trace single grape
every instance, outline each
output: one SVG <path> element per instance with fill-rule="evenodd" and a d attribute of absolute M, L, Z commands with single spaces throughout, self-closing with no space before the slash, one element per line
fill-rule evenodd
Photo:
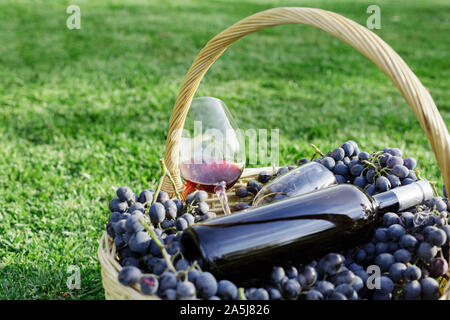
<path fill-rule="evenodd" d="M 434 197 L 429 201 L 429 205 L 431 209 L 435 208 L 438 212 L 441 212 L 447 210 L 447 206 L 441 197 Z"/>
<path fill-rule="evenodd" d="M 324 298 L 323 294 L 320 291 L 316 290 L 309 290 L 306 294 L 306 300 L 323 300 Z"/>
<path fill-rule="evenodd" d="M 366 177 L 359 176 L 357 177 L 355 177 L 354 181 L 353 179 L 353 184 L 363 189 L 364 189 L 367 184 L 367 182 L 365 178 Z"/>
<path fill-rule="evenodd" d="M 333 170 L 336 164 L 334 159 L 331 157 L 325 157 L 321 160 L 321 164 L 330 170 Z"/>
<path fill-rule="evenodd" d="M 394 281 L 399 281 L 403 279 L 404 277 L 404 273 L 407 267 L 404 263 L 399 262 L 395 262 L 397 263 L 392 264 L 389 270 L 388 274 L 390 278 Z"/>
<path fill-rule="evenodd" d="M 177 297 L 179 300 L 187 300 L 194 299 L 196 296 L 196 289 L 193 283 L 192 283 L 188 281 L 180 281 L 182 282 L 178 282 L 176 289 Z"/>
<path fill-rule="evenodd" d="M 401 237 L 400 242 L 399 242 L 401 247 L 410 251 L 414 251 L 416 248 L 418 244 L 418 242 L 416 238 L 411 235 L 407 234 L 406 234 Z"/>
<path fill-rule="evenodd" d="M 166 217 L 170 219 L 176 219 L 178 211 L 178 209 L 176 203 L 172 200 L 168 200 L 164 203 L 165 213 Z"/>
<path fill-rule="evenodd" d="M 206 191 L 200 190 L 196 192 L 195 191 L 194 197 L 194 201 L 198 203 L 207 201 L 208 197 L 208 193 Z"/>
<path fill-rule="evenodd" d="M 267 291 L 270 297 L 270 300 L 280 300 L 282 299 L 282 295 L 280 291 L 276 288 L 270 287 L 267 290 Z"/>
<path fill-rule="evenodd" d="M 392 169 L 392 174 L 393 174 L 401 179 L 406 178 L 409 174 L 409 169 L 406 167 L 402 165 L 395 165 Z"/>
<path fill-rule="evenodd" d="M 178 271 L 186 270 L 188 269 L 190 265 L 188 261 L 184 258 L 182 258 L 178 260 L 175 265 L 175 269 Z"/>
<path fill-rule="evenodd" d="M 248 300 L 269 300 L 269 294 L 265 289 L 261 288 L 251 288 L 246 292 L 246 296 Z"/>
<path fill-rule="evenodd" d="M 411 261 L 411 254 L 408 250 L 404 249 L 399 249 L 394 252 L 394 258 L 396 262 L 398 262 L 407 263 Z"/>
<path fill-rule="evenodd" d="M 346 296 L 341 293 L 335 291 L 331 293 L 327 298 L 327 300 L 347 300 Z"/>
<path fill-rule="evenodd" d="M 375 194 L 376 193 L 376 189 L 377 189 L 375 185 L 373 184 L 368 184 L 364 189 L 367 194 L 371 196 Z"/>
<path fill-rule="evenodd" d="M 182 231 L 188 228 L 188 223 L 185 219 L 180 217 L 180 218 L 177 219 L 175 223 L 175 226 L 178 231 Z"/>
<path fill-rule="evenodd" d="M 370 156 L 371 155 L 367 152 L 363 152 L 365 151 L 361 152 L 358 155 L 358 157 L 359 161 L 363 162 L 364 160 L 368 160 Z"/>
<path fill-rule="evenodd" d="M 438 257 L 437 258 L 433 258 L 430 263 L 430 267 L 429 268 L 431 277 L 435 278 L 439 277 L 443 275 L 447 272 L 448 268 L 448 264 L 446 260 L 442 258 Z"/>
<path fill-rule="evenodd" d="M 116 211 L 114 212 L 112 212 L 109 217 L 108 222 L 114 223 L 118 222 L 121 218 L 121 213 Z"/>
<path fill-rule="evenodd" d="M 400 157 L 396 156 L 392 156 L 388 158 L 386 162 L 387 167 L 391 168 L 391 169 L 395 167 L 397 165 L 403 165 L 403 159 Z"/>
<path fill-rule="evenodd" d="M 289 267 L 287 267 L 285 271 L 287 277 L 291 279 L 296 279 L 298 275 L 298 271 L 295 267 L 291 266 Z"/>
<path fill-rule="evenodd" d="M 364 169 L 363 165 L 359 164 L 357 164 L 353 165 L 350 169 L 350 171 L 351 175 L 356 176 L 354 177 L 359 176 L 361 175 L 361 174 Z"/>
<path fill-rule="evenodd" d="M 289 279 L 289 280 L 285 282 L 282 286 L 282 291 L 284 296 L 288 299 L 296 299 L 299 294 L 300 294 L 301 288 L 301 287 L 297 280 L 293 279 Z"/>
<path fill-rule="evenodd" d="M 345 271 L 341 271 L 338 273 L 333 275 L 329 278 L 332 283 L 336 286 L 337 286 L 344 283 L 351 285 L 353 283 L 355 276 L 352 271 L 348 270 L 343 270 Z"/>
<path fill-rule="evenodd" d="M 440 295 L 439 290 L 439 283 L 434 279 L 430 277 L 426 277 L 426 278 L 421 279 L 420 283 L 422 288 L 422 298 L 425 300 L 434 300 L 438 299 Z"/>
<path fill-rule="evenodd" d="M 197 278 L 200 273 L 201 272 L 196 269 L 193 269 L 188 272 L 188 281 L 193 282 L 191 283 L 195 283 L 195 282 Z"/>
<path fill-rule="evenodd" d="M 302 165 L 310 162 L 310 160 L 306 158 L 302 158 L 298 160 L 297 165 L 300 166 Z"/>
<path fill-rule="evenodd" d="M 133 199 L 134 195 L 134 194 L 130 188 L 128 187 L 121 187 L 117 189 L 116 193 L 120 201 L 123 202 L 129 201 Z"/>
<path fill-rule="evenodd" d="M 255 180 L 249 180 L 247 184 L 247 190 L 254 195 L 255 195 L 261 190 L 262 186 L 262 185 Z M 286 169 L 287 171 L 287 168 Z"/>
<path fill-rule="evenodd" d="M 150 275 L 146 276 L 142 276 L 140 280 L 140 285 L 142 294 L 151 295 L 156 294 L 156 293 L 158 289 L 159 283 L 158 279 L 154 276 L 153 275 Z"/>
<path fill-rule="evenodd" d="M 395 188 L 401 185 L 401 181 L 399 177 L 393 174 L 389 174 L 387 177 L 387 179 L 388 179 L 390 183 L 392 188 Z"/>
<path fill-rule="evenodd" d="M 345 153 L 344 149 L 339 147 L 333 150 L 331 155 L 334 160 L 337 161 L 343 160 L 344 156 L 345 158 L 346 152 Z"/>
<path fill-rule="evenodd" d="M 315 286 L 314 289 L 320 292 L 324 297 L 330 294 L 334 291 L 335 287 L 331 282 L 324 280 L 320 281 L 318 281 Z"/>
<path fill-rule="evenodd" d="M 281 283 L 281 281 L 286 275 L 284 269 L 281 267 L 273 267 L 273 269 L 271 275 L 271 280 L 274 285 Z"/>
<path fill-rule="evenodd" d="M 348 176 L 349 172 L 349 169 L 347 165 L 343 164 L 336 164 L 334 168 L 334 173 L 338 175 L 345 176 L 343 177 Z"/>
<path fill-rule="evenodd" d="M 416 159 L 409 157 L 408 157 L 403 160 L 403 165 L 409 169 L 409 170 L 413 170 L 416 167 L 417 163 Z"/>
<path fill-rule="evenodd" d="M 177 281 L 176 275 L 172 272 L 168 271 L 161 275 L 160 279 L 159 280 L 159 290 L 160 292 L 164 291 L 168 289 L 176 289 L 178 280 Z"/>
<path fill-rule="evenodd" d="M 152 202 L 153 200 L 154 191 L 151 189 L 147 189 L 145 190 L 144 190 L 139 194 L 138 201 L 144 205 Z"/>
<path fill-rule="evenodd" d="M 283 167 L 279 168 L 276 174 L 278 176 L 282 175 L 288 172 L 290 170 L 286 167 Z"/>
<path fill-rule="evenodd" d="M 383 226 L 385 227 L 389 227 L 392 225 L 399 224 L 400 222 L 400 218 L 396 213 L 390 212 L 388 212 L 383 215 Z"/>
<path fill-rule="evenodd" d="M 143 231 L 139 231 L 131 236 L 128 243 L 129 246 L 132 251 L 143 254 L 146 253 L 150 245 L 151 239 L 147 233 Z"/>
<path fill-rule="evenodd" d="M 143 215 L 145 212 L 145 208 L 143 204 L 139 202 L 137 202 L 133 204 L 129 207 L 129 212 L 132 213 L 135 211 L 140 211 Z"/>
<path fill-rule="evenodd" d="M 237 298 L 238 294 L 238 290 L 236 286 L 230 281 L 226 280 L 222 280 L 218 282 L 218 284 L 217 295 L 223 299 L 224 300 L 233 300 Z"/>
<path fill-rule="evenodd" d="M 404 292 L 403 298 L 406 300 L 418 300 L 420 299 L 422 290 L 420 282 L 416 280 L 412 280 L 412 281 L 405 284 L 403 288 L 403 294 Z"/>
<path fill-rule="evenodd" d="M 395 263 L 395 260 L 393 255 L 389 253 L 380 253 L 375 259 L 375 263 L 380 267 L 383 272 L 387 272 L 391 266 L 391 265 Z"/>
<path fill-rule="evenodd" d="M 341 147 L 344 151 L 345 152 L 345 156 L 350 157 L 353 155 L 355 149 L 354 145 L 350 142 L 345 142 L 345 143 L 341 145 Z"/>
<path fill-rule="evenodd" d="M 388 277 L 383 275 L 383 276 L 380 277 L 380 287 L 379 289 L 375 289 L 375 291 L 383 294 L 387 294 L 392 292 L 394 288 L 394 284 L 392 280 Z"/>
<path fill-rule="evenodd" d="M 170 198 L 167 192 L 160 190 L 160 192 L 158 194 L 157 199 L 156 201 L 163 204 L 168 200 L 170 199 Z"/>
<path fill-rule="evenodd" d="M 111 212 L 118 211 L 116 212 L 124 213 L 127 211 L 128 207 L 128 203 L 126 202 L 122 202 L 117 198 L 115 198 L 110 201 L 109 206 Z"/>
<path fill-rule="evenodd" d="M 422 258 L 423 259 L 428 260 L 434 257 L 437 253 L 437 249 L 436 247 L 431 245 L 427 242 L 421 242 L 419 246 L 416 253 L 418 257 Z"/>
<path fill-rule="evenodd" d="M 380 177 L 376 178 L 376 182 L 375 184 L 378 191 L 383 192 L 390 190 L 391 186 L 390 182 L 387 178 L 383 176 L 378 176 Z"/>
<path fill-rule="evenodd" d="M 376 170 L 375 170 L 372 168 L 368 170 L 365 176 L 366 180 L 370 183 L 374 183 L 375 181 L 376 174 Z"/>
<path fill-rule="evenodd" d="M 342 255 L 334 253 L 329 253 L 322 258 L 319 263 L 320 268 L 324 272 L 329 275 L 333 275 L 337 273 L 340 269 L 342 266 L 344 262 L 344 258 Z"/>
<path fill-rule="evenodd" d="M 414 180 L 409 178 L 406 178 L 402 180 L 402 185 L 407 185 L 415 182 Z"/>
<path fill-rule="evenodd" d="M 239 187 L 241 188 L 237 188 L 235 191 L 236 196 L 242 198 L 247 197 L 249 194 L 248 189 L 244 187 Z"/>
<path fill-rule="evenodd" d="M 161 222 L 165 219 L 166 215 L 166 213 L 165 208 L 163 204 L 158 202 L 154 202 L 156 203 L 152 204 L 149 210 L 149 214 L 151 222 L 155 224 L 157 224 Z"/>
<path fill-rule="evenodd" d="M 175 289 L 168 289 L 160 293 L 160 295 L 161 299 L 166 300 L 176 300 L 177 296 L 177 293 Z"/>
<path fill-rule="evenodd" d="M 201 215 L 203 215 L 209 212 L 209 206 L 207 202 L 198 202 L 197 204 L 197 208 L 195 210 L 196 214 Z"/>
<path fill-rule="evenodd" d="M 206 299 L 216 294 L 218 287 L 218 286 L 217 282 L 215 278 L 211 273 L 207 272 L 201 272 L 197 277 L 195 283 L 196 289 L 197 287 L 198 296 L 201 298 Z"/>
<path fill-rule="evenodd" d="M 137 267 L 131 266 L 126 266 L 128 267 L 123 267 L 120 271 L 118 275 L 118 280 L 122 285 L 129 286 L 139 282 L 140 279 L 142 275 L 142 272 Z"/>
<path fill-rule="evenodd" d="M 186 221 L 188 224 L 188 226 L 190 226 L 194 224 L 195 223 L 195 219 L 193 215 L 189 213 L 187 213 L 183 214 L 180 218 L 186 220 Z"/>
<path fill-rule="evenodd" d="M 383 153 L 380 157 L 379 159 L 380 163 L 382 166 L 386 166 L 386 163 L 387 161 L 392 155 L 388 153 Z"/>
<path fill-rule="evenodd" d="M 140 231 L 144 230 L 144 228 L 140 221 L 140 220 L 144 220 L 142 216 L 136 215 L 131 216 L 131 217 L 123 221 L 126 221 L 126 231 L 130 233 L 136 233 Z"/>
<path fill-rule="evenodd" d="M 397 241 L 406 233 L 405 229 L 399 224 L 394 224 L 388 227 L 388 233 L 391 239 Z"/>
<path fill-rule="evenodd" d="M 386 228 L 377 228 L 375 232 L 375 239 L 381 242 L 385 242 L 389 241 L 389 237 L 388 229 Z"/>
<path fill-rule="evenodd" d="M 266 171 L 261 171 L 258 175 L 258 179 L 257 177 L 258 182 L 262 183 L 266 183 L 271 179 L 271 175 Z"/>
<path fill-rule="evenodd" d="M 115 233 L 117 234 L 121 234 L 126 232 L 127 231 L 126 222 L 128 220 L 119 220 L 119 221 L 115 223 L 112 225 Z"/>
<path fill-rule="evenodd" d="M 240 203 L 235 204 L 235 210 L 238 211 L 239 211 L 250 208 L 250 205 L 244 202 L 240 202 Z"/>

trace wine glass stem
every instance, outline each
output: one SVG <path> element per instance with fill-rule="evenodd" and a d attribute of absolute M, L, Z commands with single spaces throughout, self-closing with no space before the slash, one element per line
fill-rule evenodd
<path fill-rule="evenodd" d="M 222 206 L 223 211 L 225 215 L 230 215 L 231 213 L 228 202 L 228 199 L 226 193 L 226 184 L 224 180 L 217 185 L 215 189 L 216 195 L 217 195 Z"/>

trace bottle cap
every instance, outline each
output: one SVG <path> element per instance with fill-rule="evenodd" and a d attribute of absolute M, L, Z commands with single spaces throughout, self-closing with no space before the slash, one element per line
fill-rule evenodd
<path fill-rule="evenodd" d="M 430 184 L 427 180 L 423 179 L 418 181 L 402 187 L 392 189 L 391 191 L 396 195 L 399 201 L 399 211 L 405 210 L 409 208 L 419 204 L 432 198 L 434 193 L 432 188 Z"/>

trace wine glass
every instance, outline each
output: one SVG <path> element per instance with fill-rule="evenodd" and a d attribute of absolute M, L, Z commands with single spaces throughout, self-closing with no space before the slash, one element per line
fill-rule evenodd
<path fill-rule="evenodd" d="M 202 190 L 212 193 L 216 193 L 221 203 L 225 215 L 231 214 L 226 195 L 226 191 L 234 185 L 241 175 L 245 165 L 245 153 L 244 138 L 241 131 L 237 126 L 230 112 L 222 100 L 212 97 L 200 97 L 192 100 L 182 133 L 179 148 L 180 153 L 179 158 L 180 173 L 186 182 L 184 192 L 184 196 L 195 190 Z"/>

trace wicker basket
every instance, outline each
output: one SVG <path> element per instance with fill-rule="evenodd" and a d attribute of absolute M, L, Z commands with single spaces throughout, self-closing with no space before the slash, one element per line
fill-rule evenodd
<path fill-rule="evenodd" d="M 207 43 L 197 56 L 189 70 L 183 82 L 171 116 L 164 160 L 173 178 L 178 189 L 182 191 L 182 183 L 178 166 L 178 146 L 182 129 L 193 97 L 205 73 L 220 55 L 233 43 L 244 36 L 264 28 L 285 24 L 304 24 L 321 29 L 348 43 L 376 64 L 392 81 L 397 87 L 416 116 L 431 145 L 446 186 L 450 186 L 450 137 L 445 124 L 430 94 L 411 70 L 395 51 L 374 33 L 353 21 L 333 12 L 312 8 L 290 7 L 282 7 L 259 12 L 240 21 L 223 31 Z M 138 286 L 128 287 L 121 285 L 118 281 L 118 273 L 121 267 L 116 257 L 116 251 L 113 240 L 105 233 L 101 238 L 98 253 L 106 299 L 144 299 L 151 300 L 160 299 L 156 296 L 148 296 L 141 293 Z M 246 169 L 238 182 L 228 193 L 230 202 L 234 201 L 234 189 L 241 186 L 254 177 L 262 170 L 272 171 L 272 168 Z M 214 212 L 222 214 L 221 204 L 212 196 L 208 202 Z M 163 182 L 162 189 L 174 196 L 174 189 L 167 177 Z M 450 281 L 441 300 L 450 299 Z"/>

